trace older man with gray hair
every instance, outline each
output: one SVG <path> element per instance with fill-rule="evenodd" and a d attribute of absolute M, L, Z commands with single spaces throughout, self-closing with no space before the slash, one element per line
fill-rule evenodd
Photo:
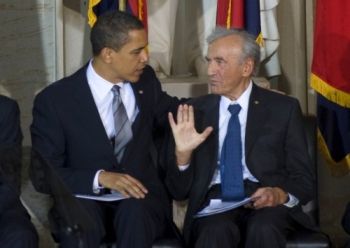
<path fill-rule="evenodd" d="M 301 209 L 301 205 L 310 200 L 314 192 L 313 184 L 314 176 L 311 169 L 308 156 L 300 106 L 297 99 L 258 87 L 252 80 L 252 76 L 256 73 L 259 62 L 259 47 L 252 36 L 243 30 L 217 28 L 208 38 L 209 47 L 207 57 L 210 94 L 193 100 L 179 107 L 176 122 L 170 113 L 169 118 L 175 142 L 175 148 L 170 146 L 170 151 L 175 151 L 174 161 L 170 162 L 167 183 L 169 190 L 176 199 L 190 199 L 184 225 L 185 240 L 190 247 L 236 247 L 242 244 L 246 247 L 285 247 L 288 233 L 297 228 L 313 226 Z M 252 200 L 249 205 L 206 217 L 194 218 L 195 214 L 206 206 L 213 199 L 224 201 L 233 201 L 240 200 L 250 196 Z"/>

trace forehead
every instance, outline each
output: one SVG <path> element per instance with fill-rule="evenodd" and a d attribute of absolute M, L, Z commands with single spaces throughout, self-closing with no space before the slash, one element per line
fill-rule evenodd
<path fill-rule="evenodd" d="M 240 55 L 242 48 L 243 43 L 242 38 L 236 35 L 230 35 L 218 39 L 209 44 L 208 49 L 208 57 L 212 57 L 216 56 L 225 57 L 235 55 Z"/>
<path fill-rule="evenodd" d="M 128 40 L 124 45 L 122 48 L 129 47 L 145 47 L 147 44 L 147 35 L 145 30 L 144 29 L 140 29 L 140 30 L 135 29 L 128 32 L 129 39 Z"/>

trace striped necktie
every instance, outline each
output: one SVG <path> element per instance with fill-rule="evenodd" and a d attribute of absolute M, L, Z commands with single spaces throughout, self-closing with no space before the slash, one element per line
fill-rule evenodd
<path fill-rule="evenodd" d="M 132 132 L 131 123 L 128 118 L 126 110 L 121 98 L 120 93 L 120 88 L 118 85 L 114 85 L 112 89 L 113 96 L 112 105 L 115 129 L 114 155 L 116 156 L 118 162 L 121 162 L 127 143 L 132 139 Z"/>

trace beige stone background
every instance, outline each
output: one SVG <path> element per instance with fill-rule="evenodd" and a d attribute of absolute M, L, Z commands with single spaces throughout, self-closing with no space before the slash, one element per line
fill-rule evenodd
<path fill-rule="evenodd" d="M 48 84 L 74 71 L 88 60 L 90 54 L 88 40 L 88 29 L 85 19 L 86 0 L 25 0 L 0 0 L 0 92 L 9 95 L 18 101 L 21 109 L 22 128 L 24 135 L 24 145 L 26 152 L 30 144 L 29 126 L 31 122 L 31 110 L 34 97 L 37 92 Z M 315 114 L 315 93 L 308 87 L 312 51 L 314 0 L 281 0 L 277 9 L 278 23 L 281 41 L 279 51 L 282 75 L 270 79 L 272 87 L 283 91 L 298 98 L 301 103 L 304 113 Z M 340 226 L 340 220 L 345 204 L 350 198 L 349 175 L 339 178 L 332 177 L 326 164 L 320 156 L 318 177 L 321 213 L 321 226 L 324 231 L 329 234 L 335 247 L 342 247 L 348 237 L 342 230 Z M 205 79 L 176 77 L 163 80 L 163 87 L 173 95 L 184 96 L 200 95 L 206 92 Z"/>

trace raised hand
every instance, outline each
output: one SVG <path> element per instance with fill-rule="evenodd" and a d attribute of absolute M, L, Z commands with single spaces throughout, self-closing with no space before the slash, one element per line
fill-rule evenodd
<path fill-rule="evenodd" d="M 205 141 L 214 128 L 208 126 L 202 133 L 198 133 L 194 125 L 194 114 L 193 107 L 186 104 L 178 106 L 177 117 L 177 121 L 176 123 L 171 112 L 168 116 L 169 117 L 169 121 L 175 141 L 176 145 L 176 150 L 175 150 L 177 158 L 178 165 L 187 164 L 189 163 L 191 155 L 194 149 L 196 149 L 201 143 Z"/>

